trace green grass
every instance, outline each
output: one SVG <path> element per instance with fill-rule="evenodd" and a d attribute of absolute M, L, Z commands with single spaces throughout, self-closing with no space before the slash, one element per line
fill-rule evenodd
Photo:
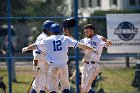
<path fill-rule="evenodd" d="M 26 93 L 31 82 L 33 78 L 33 75 L 31 71 L 33 70 L 29 68 L 16 68 L 16 78 L 17 82 L 12 82 L 12 93 Z M 7 69 L 1 69 L 1 73 L 0 74 L 4 77 L 4 81 L 7 86 L 7 89 L 8 87 L 8 76 Z M 8 93 L 8 89 L 7 90 Z"/>
<path fill-rule="evenodd" d="M 133 69 L 135 68 L 116 68 L 118 69 L 112 68 L 113 69 L 109 68 L 105 68 L 101 69 L 101 70 L 103 78 L 102 82 L 98 82 L 100 83 L 99 84 L 98 90 L 101 86 L 101 83 L 102 83 L 103 88 L 105 91 L 105 93 L 137 93 L 137 89 L 136 89 L 132 87 L 131 86 L 131 82 L 133 79 L 135 70 Z M 11 93 L 26 93 L 27 90 L 33 78 L 32 69 L 30 68 L 23 67 L 21 68 L 16 68 L 16 76 L 17 82 L 13 82 L 12 84 L 12 88 L 13 92 Z M 4 77 L 4 81 L 8 88 L 8 77 L 7 70 L 5 69 L 0 68 L 0 74 Z M 7 90 L 8 92 L 8 89 Z"/>
<path fill-rule="evenodd" d="M 116 68 L 110 69 L 105 69 L 105 68 L 101 70 L 103 73 L 103 82 L 102 80 L 103 87 L 106 93 L 137 93 L 137 89 L 136 89 L 131 86 L 131 82 L 132 82 L 134 76 L 134 72 L 135 72 L 133 68 L 121 68 L 117 69 L 119 68 L 115 69 Z"/>

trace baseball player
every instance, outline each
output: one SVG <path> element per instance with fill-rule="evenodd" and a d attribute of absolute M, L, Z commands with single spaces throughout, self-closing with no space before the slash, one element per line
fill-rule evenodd
<path fill-rule="evenodd" d="M 47 51 L 43 50 L 42 51 L 37 48 L 36 50 L 33 50 L 33 57 L 34 55 L 33 64 L 33 69 L 35 76 L 35 78 L 32 85 L 32 89 L 31 89 L 30 93 L 37 93 L 39 89 L 40 93 L 45 93 L 46 84 L 47 80 L 48 66 L 47 62 L 46 61 L 46 52 Z M 51 26 L 54 22 L 50 20 L 48 20 L 44 22 L 43 25 L 43 32 L 37 37 L 36 42 L 38 42 L 42 40 L 50 35 L 50 28 Z"/>
<path fill-rule="evenodd" d="M 30 50 L 33 50 L 37 48 L 37 47 L 41 50 L 47 50 L 46 53 L 46 58 L 50 64 L 49 69 L 47 82 L 48 84 L 48 88 L 50 92 L 51 93 L 56 93 L 58 92 L 58 88 L 59 82 L 61 86 L 61 90 L 64 92 L 62 93 L 70 93 L 70 85 L 69 80 L 68 67 L 67 63 L 68 59 L 68 55 L 67 55 L 69 46 L 70 47 L 78 47 L 84 49 L 88 49 L 86 50 L 92 51 L 97 53 L 96 49 L 93 48 L 79 42 L 75 40 L 70 37 L 62 35 L 61 34 L 60 25 L 58 24 L 52 24 L 51 26 L 51 30 L 52 34 L 51 36 L 46 38 L 40 42 L 28 46 L 23 48 L 22 51 L 23 52 Z"/>
<path fill-rule="evenodd" d="M 91 89 L 92 82 L 94 81 L 96 77 L 99 73 L 100 67 L 99 68 L 99 63 L 101 55 L 103 48 L 103 47 L 107 47 L 106 48 L 112 45 L 112 42 L 109 40 L 108 40 L 102 36 L 97 34 L 96 34 L 94 26 L 91 24 L 87 24 L 89 25 L 84 26 L 84 30 L 86 38 L 83 39 L 79 42 L 86 44 L 88 46 L 95 48 L 98 52 L 98 54 L 90 51 L 89 50 L 85 50 L 85 55 L 82 61 L 84 62 L 82 73 L 81 86 L 81 93 L 95 93 L 95 91 Z M 67 36 L 71 36 L 68 30 L 68 28 L 65 32 L 65 33 Z"/>
<path fill-rule="evenodd" d="M 91 47 L 95 48 L 98 52 L 98 54 L 95 53 L 91 51 L 87 50 L 85 50 L 85 55 L 82 61 L 84 62 L 84 68 L 82 73 L 81 88 L 81 93 L 95 93 L 95 92 L 92 88 L 91 90 L 91 86 L 94 79 L 95 80 L 96 77 L 99 73 L 100 68 L 99 65 L 101 55 L 103 48 L 103 47 L 107 47 L 106 48 L 112 45 L 112 42 L 109 40 L 108 40 L 102 36 L 97 34 L 96 34 L 94 26 L 91 24 L 86 24 L 88 25 L 84 26 L 85 38 L 81 40 L 81 42 Z"/>

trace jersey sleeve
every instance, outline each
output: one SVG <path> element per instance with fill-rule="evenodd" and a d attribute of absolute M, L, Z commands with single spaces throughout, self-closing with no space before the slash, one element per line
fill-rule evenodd
<path fill-rule="evenodd" d="M 47 40 L 45 39 L 44 39 L 40 41 L 35 43 L 36 49 L 41 51 L 46 50 L 46 44 Z"/>
<path fill-rule="evenodd" d="M 105 47 L 106 47 L 106 42 L 101 39 L 101 37 L 100 35 L 99 44 L 101 45 Z"/>
<path fill-rule="evenodd" d="M 78 42 L 84 43 L 84 39 L 82 39 Z"/>
<path fill-rule="evenodd" d="M 73 39 L 69 37 L 67 37 L 68 45 L 70 47 L 75 47 L 73 48 L 77 47 L 78 43 L 78 41 Z"/>

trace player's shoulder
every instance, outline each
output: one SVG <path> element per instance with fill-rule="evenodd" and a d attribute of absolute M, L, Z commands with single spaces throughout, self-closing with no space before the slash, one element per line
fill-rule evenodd
<path fill-rule="evenodd" d="M 48 37 L 45 33 L 42 32 L 37 38 L 36 41 L 40 41 L 45 38 Z"/>
<path fill-rule="evenodd" d="M 101 42 L 101 38 L 100 35 L 97 34 L 92 37 L 92 41 L 97 42 Z"/>
<path fill-rule="evenodd" d="M 82 38 L 84 39 L 80 39 L 79 42 L 84 43 L 88 42 L 88 38 Z"/>
<path fill-rule="evenodd" d="M 97 34 L 95 35 L 91 38 L 95 40 L 95 39 L 99 40 L 97 39 L 101 39 L 102 36 Z"/>
<path fill-rule="evenodd" d="M 73 39 L 70 37 L 65 35 L 61 35 L 61 37 L 63 37 L 65 39 Z"/>
<path fill-rule="evenodd" d="M 48 35 L 43 32 L 37 37 L 48 37 Z"/>
<path fill-rule="evenodd" d="M 43 38 L 41 41 L 41 42 L 45 42 L 45 43 L 49 41 L 50 39 L 50 37 L 45 37 L 47 38 Z"/>
<path fill-rule="evenodd" d="M 107 42 L 107 40 L 104 36 L 100 35 L 97 35 L 97 41 L 102 42 L 102 41 Z"/>
<path fill-rule="evenodd" d="M 81 41 L 88 41 L 90 39 L 86 37 L 80 40 Z"/>
<path fill-rule="evenodd" d="M 106 38 L 104 36 L 100 35 L 97 34 L 97 37 L 100 38 Z"/>
<path fill-rule="evenodd" d="M 102 36 L 98 34 L 96 34 L 95 37 L 97 38 L 101 38 Z"/>
<path fill-rule="evenodd" d="M 103 41 L 107 42 L 107 40 L 104 36 L 100 35 L 97 36 Z"/>

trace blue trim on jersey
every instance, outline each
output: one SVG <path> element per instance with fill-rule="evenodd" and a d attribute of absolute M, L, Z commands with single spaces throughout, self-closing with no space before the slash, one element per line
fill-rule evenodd
<path fill-rule="evenodd" d="M 77 40 L 77 42 L 74 47 L 75 48 L 79 42 Z"/>
<path fill-rule="evenodd" d="M 40 54 L 42 52 L 35 43 L 35 46 L 37 50 L 36 49 L 35 53 Z"/>

